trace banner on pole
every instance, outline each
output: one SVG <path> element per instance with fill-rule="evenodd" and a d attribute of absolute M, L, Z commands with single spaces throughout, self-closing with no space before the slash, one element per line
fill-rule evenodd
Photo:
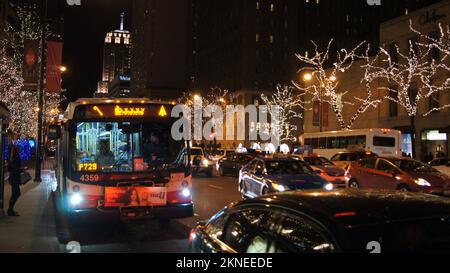
<path fill-rule="evenodd" d="M 46 77 L 46 91 L 52 93 L 61 93 L 61 76 L 62 56 L 63 42 L 57 42 L 51 41 L 47 43 L 47 54 Z"/>
<path fill-rule="evenodd" d="M 37 86 L 39 75 L 38 55 L 39 47 L 39 40 L 26 40 L 24 43 L 24 49 L 23 72 L 24 84 L 27 89 L 35 91 L 37 90 Z"/>

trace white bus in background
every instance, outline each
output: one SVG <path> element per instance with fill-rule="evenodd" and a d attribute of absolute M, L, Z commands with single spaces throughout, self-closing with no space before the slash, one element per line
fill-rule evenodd
<path fill-rule="evenodd" d="M 357 129 L 359 130 L 337 131 L 314 133 L 306 133 L 300 136 L 300 143 L 303 145 L 312 147 L 315 154 L 325 157 L 329 159 L 339 152 L 348 151 L 352 149 L 352 147 L 357 147 L 375 153 L 380 156 L 391 157 L 402 157 L 402 140 L 400 131 L 388 129 Z"/>

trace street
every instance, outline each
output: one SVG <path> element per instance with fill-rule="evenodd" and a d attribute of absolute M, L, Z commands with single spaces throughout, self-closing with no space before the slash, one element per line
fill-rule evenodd
<path fill-rule="evenodd" d="M 106 221 L 101 223 L 76 225 L 57 223 L 53 207 L 52 196 L 49 192 L 54 181 L 47 180 L 48 185 L 40 185 L 39 187 L 45 186 L 47 193 L 32 197 L 36 200 L 38 206 L 42 206 L 42 211 L 31 217 L 34 226 L 21 225 L 25 234 L 31 233 L 28 239 L 21 235 L 15 240 L 0 239 L 0 252 L 33 252 L 41 253 L 54 252 L 67 253 L 68 249 L 66 244 L 58 242 L 58 234 L 67 235 L 69 231 L 71 241 L 76 241 L 81 244 L 81 253 L 178 253 L 187 251 L 187 242 L 190 230 L 197 221 L 208 219 L 231 202 L 240 200 L 240 195 L 237 190 L 237 178 L 227 177 L 218 177 L 208 178 L 200 175 L 193 179 L 193 195 L 195 207 L 195 216 L 187 219 L 174 220 L 168 225 L 163 226 L 156 220 L 141 221 L 125 223 L 118 221 Z M 15 224 L 16 219 L 7 218 L 0 221 L 0 228 Z M 22 198 L 25 199 L 27 194 L 33 194 L 33 190 L 39 186 L 31 182 L 27 187 Z M 22 214 L 27 213 L 22 210 Z"/>

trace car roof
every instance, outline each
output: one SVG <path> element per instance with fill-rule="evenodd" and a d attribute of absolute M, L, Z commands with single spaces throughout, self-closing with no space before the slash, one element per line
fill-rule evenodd
<path fill-rule="evenodd" d="M 348 228 L 385 223 L 389 221 L 402 221 L 412 219 L 419 219 L 433 217 L 450 216 L 450 199 L 430 195 L 415 193 L 400 193 L 396 191 L 364 190 L 349 190 L 325 191 L 293 191 L 275 194 L 247 200 L 240 203 L 235 204 L 236 206 L 248 204 L 280 205 L 294 211 L 309 211 L 311 214 L 325 218 L 343 225 Z"/>

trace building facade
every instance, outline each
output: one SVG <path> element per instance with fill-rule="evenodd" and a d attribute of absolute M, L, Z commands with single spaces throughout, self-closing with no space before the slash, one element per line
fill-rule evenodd
<path fill-rule="evenodd" d="M 132 33 L 133 34 L 131 88 L 132 96 L 137 97 L 148 97 L 154 99 L 174 100 L 180 97 L 188 89 L 191 45 L 191 0 L 182 1 L 176 0 L 134 0 L 132 10 L 133 14 Z"/>
<path fill-rule="evenodd" d="M 98 88 L 95 96 L 102 96 L 109 95 L 108 86 L 116 77 L 123 76 L 129 76 L 131 72 L 131 32 L 124 29 L 124 13 L 122 13 L 119 29 L 107 33 L 104 43 L 103 62 L 103 66 L 102 81 L 98 83 Z"/>
<path fill-rule="evenodd" d="M 380 87 L 386 87 L 386 82 L 376 81 L 371 84 L 371 88 L 375 93 L 375 98 L 383 101 L 377 108 L 370 108 L 358 118 L 353 127 L 354 129 L 371 128 L 384 128 L 401 130 L 403 134 L 403 153 L 408 154 L 415 154 L 415 158 L 423 160 L 430 152 L 433 156 L 450 154 L 449 145 L 450 109 L 445 109 L 431 114 L 425 117 L 424 115 L 435 107 L 440 107 L 450 104 L 450 90 L 444 91 L 433 97 L 421 100 L 419 104 L 419 112 L 415 120 L 416 149 L 413 153 L 412 146 L 413 127 L 411 123 L 411 119 L 404 108 L 394 102 L 383 99 L 387 94 Z M 419 37 L 410 28 L 410 21 L 417 30 L 424 34 L 434 36 L 439 30 L 439 22 L 445 27 L 450 25 L 450 1 L 446 0 L 409 13 L 385 22 L 380 25 L 379 41 L 381 46 L 388 50 L 393 50 L 393 45 L 397 45 L 402 53 L 408 50 L 410 41 L 420 41 Z M 365 64 L 361 61 L 354 63 L 351 69 L 339 78 L 339 92 L 349 91 L 346 96 L 351 101 L 353 97 L 366 98 L 367 92 L 365 84 L 360 82 L 364 75 L 364 71 L 361 66 Z M 330 106 L 325 106 L 326 110 L 324 114 L 327 121 L 322 130 L 326 131 L 341 130 L 333 111 Z M 319 127 L 314 122 L 314 111 L 305 111 L 305 117 L 304 132 L 319 132 Z M 348 121 L 356 111 L 356 107 L 348 105 L 343 108 L 344 119 Z M 434 80 L 439 81 L 446 80 L 450 75 L 449 73 L 439 73 Z M 419 84 L 418 80 L 411 89 L 418 88 Z M 394 52 L 390 53 L 394 57 Z"/>

